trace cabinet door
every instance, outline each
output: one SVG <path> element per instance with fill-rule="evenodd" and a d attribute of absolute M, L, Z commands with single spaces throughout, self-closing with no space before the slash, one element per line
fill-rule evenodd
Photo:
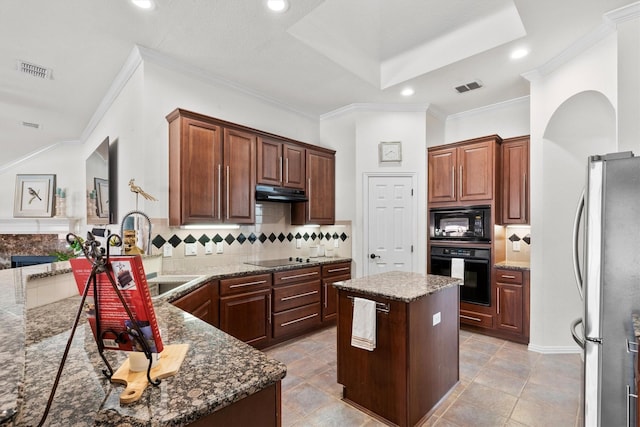
<path fill-rule="evenodd" d="M 254 292 L 246 293 L 223 297 L 220 297 L 220 329 L 242 341 L 243 341 L 255 347 L 264 347 L 268 342 L 270 338 L 271 298 L 271 290 L 263 290 Z"/>
<path fill-rule="evenodd" d="M 257 182 L 260 184 L 276 186 L 282 186 L 282 172 L 283 154 L 282 152 L 283 146 L 281 142 L 264 138 L 258 138 L 257 145 Z"/>
<path fill-rule="evenodd" d="M 333 283 L 350 279 L 350 274 L 345 276 L 340 276 L 327 279 L 323 279 L 323 295 L 322 318 L 322 322 L 334 320 L 337 316 L 337 302 L 338 294 L 337 290 L 333 285 Z"/>
<path fill-rule="evenodd" d="M 522 137 L 504 141 L 502 148 L 502 156 L 503 160 L 502 171 L 502 224 L 527 224 L 529 215 L 529 190 L 528 186 L 529 160 L 529 137 L 522 138 Z"/>
<path fill-rule="evenodd" d="M 444 148 L 431 151 L 428 154 L 428 200 L 431 203 L 446 202 L 452 202 L 456 201 L 456 181 L 457 151 L 455 148 Z"/>
<path fill-rule="evenodd" d="M 459 185 L 458 201 L 465 201 L 489 200 L 493 198 L 494 175 L 493 171 L 494 165 L 494 146 L 493 141 L 487 141 L 466 145 L 458 148 L 458 175 Z"/>
<path fill-rule="evenodd" d="M 524 330 L 523 327 L 524 323 L 523 312 L 523 286 L 518 284 L 511 284 L 497 283 L 497 328 L 510 331 L 515 333 L 522 334 Z"/>
<path fill-rule="evenodd" d="M 170 172 L 170 223 L 174 225 L 182 224 L 219 222 L 222 218 L 221 207 L 222 132 L 220 127 L 206 122 L 183 118 L 181 124 L 181 136 L 176 140 L 172 140 L 169 144 L 180 146 L 180 155 L 181 163 L 179 168 L 173 168 Z M 179 206 L 180 212 L 175 212 Z M 179 184 L 173 183 L 179 180 Z"/>
<path fill-rule="evenodd" d="M 218 306 L 217 283 L 213 282 L 209 282 L 188 294 L 173 302 L 173 305 L 195 316 L 208 323 L 217 327 L 219 323 Z"/>
<path fill-rule="evenodd" d="M 332 154 L 310 150 L 306 150 L 306 191 L 309 202 L 303 203 L 294 203 L 292 206 L 292 224 L 296 225 L 309 224 L 334 224 L 335 220 L 335 156 Z"/>
<path fill-rule="evenodd" d="M 305 188 L 306 164 L 306 152 L 305 148 L 288 144 L 283 145 L 284 170 L 283 185 L 286 187 L 291 188 L 304 189 Z"/>
<path fill-rule="evenodd" d="M 225 198 L 224 221 L 232 223 L 255 223 L 255 203 L 256 163 L 256 136 L 248 132 L 224 128 L 224 170 L 225 186 L 224 190 Z"/>

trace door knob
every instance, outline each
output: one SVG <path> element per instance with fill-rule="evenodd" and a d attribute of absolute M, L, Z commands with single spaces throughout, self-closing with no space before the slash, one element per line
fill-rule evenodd
<path fill-rule="evenodd" d="M 370 253 L 370 257 L 371 259 L 380 258 L 380 256 L 378 255 L 376 255 L 372 253 L 371 255 Z"/>

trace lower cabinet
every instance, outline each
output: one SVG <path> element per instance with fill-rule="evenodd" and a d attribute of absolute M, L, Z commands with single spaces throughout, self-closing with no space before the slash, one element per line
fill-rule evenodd
<path fill-rule="evenodd" d="M 321 326 L 321 272 L 320 267 L 310 267 L 273 273 L 273 340 L 280 340 L 287 339 L 306 331 Z"/>
<path fill-rule="evenodd" d="M 214 326 L 219 327 L 218 284 L 216 280 L 208 282 L 186 295 L 172 302 L 173 305 L 189 313 Z"/>
<path fill-rule="evenodd" d="M 220 329 L 229 334 L 255 347 L 260 348 L 267 346 L 271 338 L 271 274 L 246 276 L 220 280 Z"/>
<path fill-rule="evenodd" d="M 351 277 L 351 261 L 348 262 L 332 264 L 322 266 L 322 321 L 325 322 L 335 320 L 337 317 L 337 290 L 332 284 L 339 281 L 349 280 Z"/>
<path fill-rule="evenodd" d="M 516 270 L 496 269 L 495 274 L 496 282 L 496 329 L 512 334 L 519 338 L 524 342 L 528 342 L 529 334 L 529 293 L 528 272 Z"/>

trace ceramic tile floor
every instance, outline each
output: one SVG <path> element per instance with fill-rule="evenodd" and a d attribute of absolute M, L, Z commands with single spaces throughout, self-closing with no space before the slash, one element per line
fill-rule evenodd
<path fill-rule="evenodd" d="M 526 346 L 478 334 L 460 331 L 460 382 L 446 400 L 440 403 L 430 418 L 422 425 L 443 427 L 490 426 L 533 426 L 574 427 L 580 425 L 578 418 L 580 397 L 581 363 L 579 355 L 544 355 L 526 350 Z M 282 384 L 282 427 L 303 426 L 380 426 L 385 425 L 341 400 L 342 386 L 336 383 L 336 328 L 332 327 L 268 349 L 265 353 L 287 364 L 288 372 Z"/>

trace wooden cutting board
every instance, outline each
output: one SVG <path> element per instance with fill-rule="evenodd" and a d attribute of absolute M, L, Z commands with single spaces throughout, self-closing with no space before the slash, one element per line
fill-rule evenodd
<path fill-rule="evenodd" d="M 149 383 L 146 370 L 139 372 L 133 372 L 129 370 L 129 362 L 128 357 L 120 367 L 119 367 L 111 378 L 111 382 L 123 384 L 127 386 L 120 396 L 120 404 L 126 404 L 134 402 L 139 399 Z M 163 379 L 175 375 L 179 370 L 189 348 L 189 344 L 175 344 L 164 346 L 157 365 L 151 369 L 150 376 L 152 380 Z"/>

